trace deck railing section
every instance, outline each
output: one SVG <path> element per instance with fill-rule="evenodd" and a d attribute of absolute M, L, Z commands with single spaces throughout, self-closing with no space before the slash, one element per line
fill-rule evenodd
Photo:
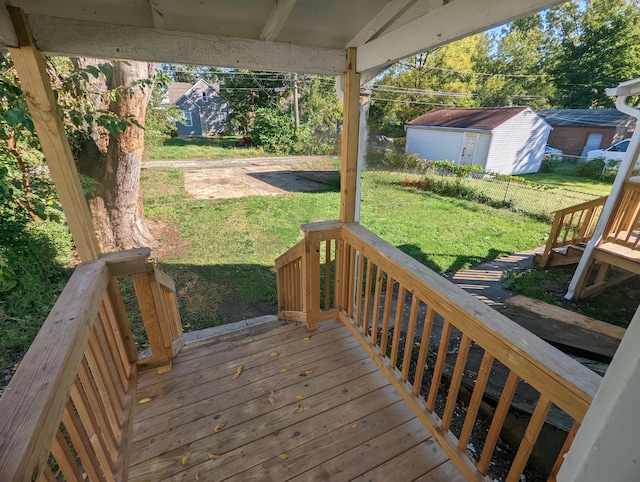
<path fill-rule="evenodd" d="M 179 325 L 175 308 L 175 292 L 169 279 L 147 262 L 150 250 L 142 249 L 106 255 L 96 261 L 81 264 L 77 267 L 0 399 L 0 481 L 39 480 L 51 481 L 60 479 L 102 481 L 126 480 L 138 368 L 152 367 L 162 368 L 170 363 L 166 345 L 179 351 L 181 333 L 171 323 Z M 152 345 L 152 356 L 139 360 L 116 276 L 144 274 L 149 282 L 149 293 L 155 289 L 160 298 L 139 296 L 140 307 L 147 330 L 167 333 L 168 338 Z M 152 309 L 160 314 L 154 321 L 149 315 Z"/>
<path fill-rule="evenodd" d="M 539 261 L 540 266 L 545 267 L 554 249 L 581 243 L 586 243 L 591 239 L 601 213 L 608 196 L 605 196 L 556 211 L 548 239 L 542 257 Z"/>
<path fill-rule="evenodd" d="M 358 340 L 430 432 L 469 480 L 484 480 L 494 456 L 498 439 L 517 392 L 526 394 L 533 411 L 513 458 L 507 480 L 519 480 L 550 410 L 561 412 L 573 421 L 569 436 L 552 457 L 556 462 L 547 475 L 553 480 L 599 385 L 600 377 L 357 224 L 345 224 L 337 234 L 335 223 L 330 225 L 338 249 L 334 289 L 338 294 L 339 317 Z M 491 421 L 484 432 L 479 427 L 478 415 L 490 385 L 495 395 L 496 404 Z M 482 446 L 475 457 L 469 455 L 476 449 L 469 445 L 473 433 L 481 438 Z M 308 224 L 303 230 L 322 240 L 322 234 Z M 302 285 L 309 271 L 301 272 Z M 279 284 L 279 291 L 289 287 Z"/>
<path fill-rule="evenodd" d="M 603 238 L 603 242 L 611 242 L 631 249 L 635 251 L 640 250 L 640 183 L 631 182 L 627 181 L 624 185 L 613 216 Z"/>

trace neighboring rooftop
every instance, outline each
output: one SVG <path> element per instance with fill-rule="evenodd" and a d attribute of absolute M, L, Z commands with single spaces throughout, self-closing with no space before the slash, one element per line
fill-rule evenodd
<path fill-rule="evenodd" d="M 407 125 L 461 128 L 470 128 L 491 130 L 507 121 L 511 118 L 529 108 L 525 106 L 517 107 L 466 108 L 440 108 L 434 109 L 408 122 Z"/>
<path fill-rule="evenodd" d="M 186 82 L 171 82 L 168 86 L 168 93 L 169 103 L 172 104 L 174 103 L 183 95 L 196 84 L 201 81 L 205 82 L 213 88 L 217 92 L 219 92 L 219 84 L 212 84 L 208 82 L 203 79 L 197 79 L 193 84 Z"/>
<path fill-rule="evenodd" d="M 550 109 L 537 111 L 537 114 L 544 118 L 547 123 L 553 126 L 586 126 L 615 127 L 635 124 L 635 119 L 613 108 L 609 109 Z"/>

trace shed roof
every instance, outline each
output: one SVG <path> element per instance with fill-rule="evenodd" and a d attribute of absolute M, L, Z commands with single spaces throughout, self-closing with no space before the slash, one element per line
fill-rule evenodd
<path fill-rule="evenodd" d="M 345 47 L 358 47 L 356 70 L 364 74 L 363 79 L 371 78 L 396 61 L 415 53 L 425 51 L 557 4 L 559 0 L 290 0 L 43 0 L 0 0 L 0 49 L 19 46 L 6 6 L 13 5 L 24 9 L 38 49 L 46 54 L 123 59 L 334 75 L 345 72 Z"/>
<path fill-rule="evenodd" d="M 617 127 L 623 125 L 635 124 L 635 119 L 615 109 L 553 109 L 541 110 L 537 112 L 548 123 L 553 126 L 588 126 L 611 127 Z"/>
<path fill-rule="evenodd" d="M 407 125 L 459 128 L 479 129 L 492 130 L 523 111 L 530 108 L 526 106 L 521 106 L 517 107 L 466 108 L 440 108 L 434 109 L 408 122 Z"/>

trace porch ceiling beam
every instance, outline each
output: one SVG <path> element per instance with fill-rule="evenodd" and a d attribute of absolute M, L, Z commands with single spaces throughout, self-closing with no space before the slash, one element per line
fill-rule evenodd
<path fill-rule="evenodd" d="M 344 73 L 344 50 L 234 38 L 202 34 L 152 29 L 141 27 L 82 21 L 37 15 L 30 15 L 28 19 L 39 49 L 42 53 L 61 55 L 119 59 L 188 64 L 219 66 L 260 70 L 268 66 L 269 70 L 330 75 L 338 75 Z"/>
<path fill-rule="evenodd" d="M 357 71 L 361 73 L 388 65 L 413 54 L 438 47 L 450 42 L 485 30 L 560 3 L 558 0 L 456 0 L 429 11 L 426 15 L 416 18 L 403 26 L 382 35 L 359 47 Z"/>
<path fill-rule="evenodd" d="M 348 42 L 347 47 L 357 47 L 364 44 L 373 38 L 377 34 L 383 30 L 388 24 L 394 20 L 409 7 L 414 4 L 416 0 L 392 0 L 387 2 L 383 8 L 376 15 L 352 40 Z"/>
<path fill-rule="evenodd" d="M 80 182 L 78 174 L 51 85 L 45 60 L 35 46 L 27 23 L 21 9 L 9 6 L 9 11 L 16 35 L 19 47 L 9 49 L 23 92 L 23 96 L 30 111 L 37 135 L 68 223 L 78 254 L 83 261 L 96 260 L 100 255 L 100 247 L 97 239 L 89 210 Z"/>
<path fill-rule="evenodd" d="M 268 19 L 260 36 L 260 40 L 272 42 L 277 37 L 284 25 L 297 0 L 276 0 Z"/>
<path fill-rule="evenodd" d="M 165 29 L 164 19 L 164 15 L 162 11 L 161 0 L 150 0 L 150 6 L 152 17 L 154 27 L 158 29 Z"/>

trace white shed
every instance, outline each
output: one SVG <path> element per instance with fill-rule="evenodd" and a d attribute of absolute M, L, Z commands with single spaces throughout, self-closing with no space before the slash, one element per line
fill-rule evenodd
<path fill-rule="evenodd" d="M 447 160 L 463 165 L 478 165 L 487 171 L 510 175 L 531 173 L 539 170 L 551 127 L 528 106 L 515 107 L 473 108 L 443 108 L 435 109 L 409 122 L 405 127 L 407 135 L 406 144 L 406 153 L 417 153 L 421 158 L 432 160 Z"/>

